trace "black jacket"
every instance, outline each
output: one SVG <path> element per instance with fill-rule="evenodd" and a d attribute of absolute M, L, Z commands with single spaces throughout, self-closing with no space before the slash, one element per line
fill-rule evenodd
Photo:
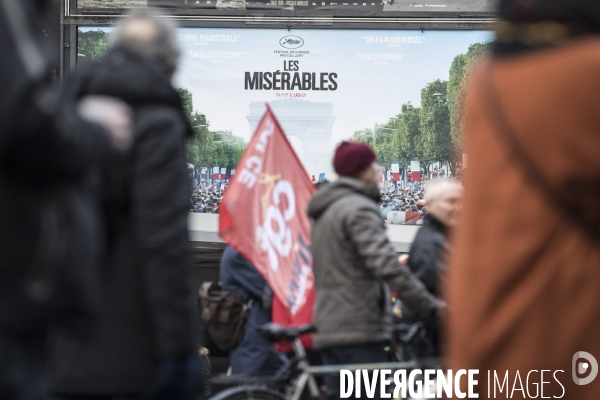
<path fill-rule="evenodd" d="M 32 36 L 13 34 L 8 23 L 10 17 L 0 11 L 0 93 L 0 329 L 44 329 L 52 322 L 63 322 L 74 315 L 66 303 L 61 304 L 35 303 L 24 291 L 25 276 L 51 263 L 52 268 L 70 266 L 78 273 L 83 273 L 87 281 L 94 281 L 93 268 L 97 258 L 99 240 L 97 236 L 98 227 L 94 201 L 86 187 L 92 167 L 104 157 L 108 148 L 107 138 L 99 126 L 86 123 L 74 111 L 73 103 L 63 98 L 53 87 L 50 71 L 55 65 L 47 53 L 48 48 L 42 35 L 39 2 L 25 0 L 13 3 L 23 9 L 27 22 L 18 26 L 19 30 L 28 32 Z M 92 292 L 80 280 L 65 276 L 60 272 L 53 291 L 78 299 L 69 306 L 86 308 Z M 48 73 L 30 77 L 19 54 L 18 48 L 29 48 L 33 44 L 43 63 L 42 70 Z M 37 97 L 51 100 L 37 102 Z M 34 40 L 27 43 L 29 36 Z"/>
<path fill-rule="evenodd" d="M 185 141 L 191 132 L 178 95 L 171 85 L 168 73 L 152 62 L 125 50 L 110 50 L 97 64 L 89 66 L 78 79 L 75 95 L 94 94 L 116 96 L 129 103 L 134 109 L 134 142 L 126 157 L 116 157 L 104 169 L 105 176 L 102 192 L 109 247 L 104 265 L 104 300 L 96 332 L 91 342 L 85 343 L 63 339 L 56 344 L 53 371 L 56 392 L 95 394 L 121 392 L 145 392 L 153 382 L 161 359 L 197 352 L 195 319 L 196 301 L 193 278 L 193 263 L 187 223 L 191 192 L 187 171 Z"/>
<path fill-rule="evenodd" d="M 411 246 L 408 262 L 408 266 L 414 274 L 425 286 L 430 293 L 436 297 L 440 295 L 439 290 L 442 285 L 440 283 L 443 277 L 443 266 L 446 260 L 448 249 L 448 245 L 446 235 L 447 231 L 444 225 L 431 214 L 427 214 L 424 219 L 423 225 L 419 230 Z M 427 330 L 427 335 L 433 346 L 433 353 L 419 354 L 422 356 L 435 356 L 439 354 L 439 325 L 437 317 L 424 317 L 419 315 L 407 305 L 403 305 L 403 322 L 411 323 L 420 321 L 424 322 Z"/>
<path fill-rule="evenodd" d="M 439 284 L 442 267 L 447 250 L 446 229 L 442 223 L 431 214 L 427 214 L 424 218 L 423 225 L 419 230 L 412 244 L 409 255 L 408 265 L 411 270 L 434 296 L 439 296 Z"/>
<path fill-rule="evenodd" d="M 267 302 L 272 302 L 272 294 L 265 279 L 252 264 L 232 247 L 227 247 L 223 254 L 220 265 L 220 277 L 223 289 L 237 294 L 247 302 L 253 300 L 249 313 L 242 342 L 230 354 L 231 374 L 267 375 L 274 374 L 283 365 L 285 358 L 275 350 L 274 345 L 261 338 L 258 330 L 262 325 L 272 322 L 271 309 Z M 271 293 L 268 297 L 266 293 Z"/>

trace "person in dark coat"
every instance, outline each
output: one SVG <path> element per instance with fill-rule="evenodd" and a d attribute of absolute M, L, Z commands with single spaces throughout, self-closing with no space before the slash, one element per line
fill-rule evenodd
<path fill-rule="evenodd" d="M 140 12 L 124 22 L 111 39 L 109 51 L 97 64 L 92 65 L 79 76 L 76 95 L 91 94 L 117 96 L 132 106 L 134 111 L 134 141 L 131 149 L 124 157 L 117 157 L 105 167 L 102 187 L 108 247 L 104 268 L 104 299 L 95 334 L 88 343 L 63 338 L 56 341 L 52 366 L 54 390 L 61 398 L 81 398 L 87 396 L 110 399 L 112 395 L 135 399 L 141 398 L 178 400 L 193 398 L 200 373 L 196 323 L 196 301 L 193 278 L 193 263 L 187 222 L 191 193 L 186 161 L 185 140 L 192 133 L 180 99 L 171 82 L 178 56 L 175 32 L 168 22 Z"/>
<path fill-rule="evenodd" d="M 449 247 L 448 242 L 448 235 L 451 229 L 458 225 L 460 215 L 462 194 L 463 190 L 461 184 L 453 180 L 438 178 L 430 182 L 426 190 L 425 197 L 428 213 L 424 218 L 422 226 L 419 230 L 411 246 L 407 265 L 414 274 L 424 285 L 431 294 L 437 297 L 441 296 L 440 285 Z M 431 343 L 417 343 L 411 344 L 412 355 L 419 357 L 439 356 L 439 334 L 437 318 L 422 318 L 407 305 L 403 305 L 403 322 L 413 323 L 423 321 L 427 330 L 427 337 Z"/>
<path fill-rule="evenodd" d="M 274 345 L 261 338 L 258 330 L 262 325 L 272 322 L 271 310 L 272 292 L 268 284 L 264 278 L 252 264 L 232 247 L 228 246 L 225 250 L 221 259 L 220 268 L 220 277 L 223 290 L 232 292 L 242 297 L 245 302 L 251 302 L 243 339 L 239 346 L 232 350 L 230 357 L 231 373 L 235 375 L 241 374 L 254 375 L 273 375 L 283 364 L 286 358 L 276 351 Z"/>
<path fill-rule="evenodd" d="M 128 107 L 115 99 L 105 99 L 100 102 L 87 98 L 87 107 L 100 108 L 110 113 L 89 120 L 80 114 L 75 103 L 66 100 L 53 84 L 51 70 L 56 68 L 42 31 L 46 1 L 21 0 L 0 2 L 0 84 L 1 90 L 0 101 L 0 399 L 42 399 L 46 396 L 43 384 L 46 334 L 51 327 L 57 325 L 82 334 L 97 306 L 96 268 L 99 260 L 98 216 L 95 198 L 87 189 L 91 172 L 107 155 L 111 148 L 126 148 L 130 133 Z"/>

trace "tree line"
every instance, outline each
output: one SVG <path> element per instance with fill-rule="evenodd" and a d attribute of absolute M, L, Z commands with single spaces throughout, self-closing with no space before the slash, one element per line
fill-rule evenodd
<path fill-rule="evenodd" d="M 184 110 L 193 130 L 193 136 L 188 140 L 187 147 L 188 162 L 199 168 L 207 167 L 211 169 L 216 166 L 228 168 L 228 173 L 235 168 L 241 157 L 246 146 L 244 139 L 233 135 L 231 131 L 216 131 L 210 130 L 210 125 L 205 115 L 193 109 L 193 101 L 192 94 L 188 89 L 180 88 L 176 89 L 182 100 Z M 78 62 L 96 61 L 106 53 L 108 33 L 100 29 L 83 32 L 78 32 Z"/>
<path fill-rule="evenodd" d="M 462 111 L 462 105 L 469 76 L 477 62 L 491 50 L 491 42 L 471 44 L 466 53 L 456 56 L 451 64 L 448 81 L 436 80 L 426 85 L 421 91 L 421 106 L 417 107 L 409 102 L 402 104 L 398 114 L 382 124 L 354 132 L 350 140 L 366 143 L 373 147 L 380 162 L 389 169 L 393 161 L 397 161 L 401 166 L 409 165 L 411 161 L 419 161 L 427 174 L 431 165 L 435 163 L 445 164 L 454 176 L 463 164 L 461 155 L 464 151 L 464 117 Z"/>
<path fill-rule="evenodd" d="M 187 147 L 188 162 L 199 168 L 205 167 L 210 168 L 217 166 L 228 169 L 228 173 L 233 169 L 235 169 L 247 145 L 244 139 L 238 136 L 233 135 L 231 131 L 214 131 L 210 130 L 210 125 L 206 115 L 193 110 L 193 99 L 192 94 L 188 89 L 178 88 L 177 90 L 182 100 L 184 111 L 193 129 L 193 136 L 188 140 Z"/>
<path fill-rule="evenodd" d="M 398 114 L 379 125 L 354 132 L 350 140 L 367 143 L 373 147 L 381 163 L 389 169 L 393 160 L 402 165 L 409 165 L 411 161 L 419 161 L 427 174 L 431 165 L 435 163 L 445 164 L 454 176 L 461 167 L 462 159 L 461 155 L 464 151 L 464 120 L 462 110 L 462 104 L 468 79 L 475 63 L 490 51 L 491 42 L 471 44 L 466 53 L 457 55 L 451 64 L 448 81 L 436 80 L 426 85 L 421 91 L 421 106 L 417 107 L 409 102 L 402 104 Z M 225 167 L 230 170 L 235 168 L 247 144 L 242 138 L 233 135 L 231 131 L 211 131 L 206 115 L 193 110 L 192 94 L 186 89 L 177 89 L 182 99 L 186 115 L 191 123 L 194 133 L 187 146 L 189 162 L 198 167 Z M 107 51 L 107 33 L 101 29 L 78 33 L 78 60 L 97 60 Z"/>

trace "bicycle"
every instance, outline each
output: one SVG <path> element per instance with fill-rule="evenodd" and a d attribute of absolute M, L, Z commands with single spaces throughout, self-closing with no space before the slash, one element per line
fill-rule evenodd
<path fill-rule="evenodd" d="M 283 365 L 273 377 L 224 377 L 212 379 L 221 384 L 225 383 L 238 384 L 239 386 L 227 389 L 216 394 L 210 400 L 284 400 L 317 399 L 322 400 L 329 399 L 328 395 L 320 390 L 314 377 L 338 373 L 342 370 L 354 371 L 358 369 L 365 370 L 385 369 L 396 370 L 404 369 L 408 370 L 421 368 L 425 366 L 437 369 L 438 359 L 418 359 L 409 352 L 410 360 L 403 362 L 387 362 L 383 363 L 313 366 L 309 364 L 306 352 L 299 338 L 303 335 L 315 332 L 316 328 L 311 325 L 307 325 L 295 328 L 284 328 L 276 324 L 271 323 L 260 328 L 261 335 L 268 341 L 274 343 L 284 341 L 293 342 L 294 356 Z M 399 343 L 406 345 L 421 340 L 427 342 L 425 329 L 423 323 L 416 323 L 411 325 L 399 324 L 394 326 L 394 336 Z M 308 389 L 307 396 L 304 392 Z"/>

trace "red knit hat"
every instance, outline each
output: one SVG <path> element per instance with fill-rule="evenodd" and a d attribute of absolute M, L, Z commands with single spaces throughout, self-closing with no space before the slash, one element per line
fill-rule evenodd
<path fill-rule="evenodd" d="M 336 173 L 341 176 L 348 176 L 352 177 L 357 175 L 365 169 L 375 161 L 377 157 L 373 150 L 367 145 L 362 143 L 348 142 L 343 141 L 336 149 L 333 164 Z"/>

